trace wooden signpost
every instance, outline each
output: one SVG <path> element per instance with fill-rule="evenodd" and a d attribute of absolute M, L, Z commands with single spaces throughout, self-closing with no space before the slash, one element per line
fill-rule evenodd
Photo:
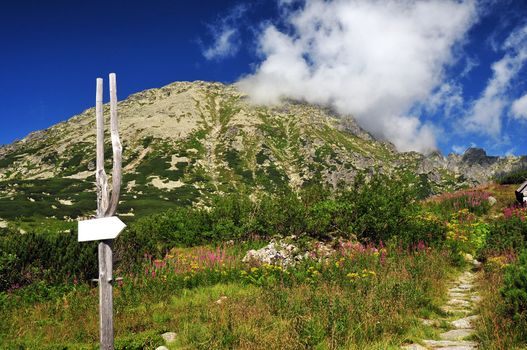
<path fill-rule="evenodd" d="M 103 78 L 96 78 L 96 157 L 97 219 L 81 221 L 78 224 L 78 242 L 99 241 L 98 250 L 99 278 L 100 340 L 101 350 L 114 349 L 113 314 L 113 290 L 112 286 L 113 280 L 113 263 L 112 242 L 125 227 L 124 223 L 114 216 L 119 200 L 122 175 L 122 148 L 118 131 L 117 108 L 116 77 L 113 72 L 109 75 L 110 89 L 110 113 L 111 135 L 113 154 L 113 163 L 111 195 L 108 186 L 108 181 L 104 166 L 104 127 L 103 104 Z"/>

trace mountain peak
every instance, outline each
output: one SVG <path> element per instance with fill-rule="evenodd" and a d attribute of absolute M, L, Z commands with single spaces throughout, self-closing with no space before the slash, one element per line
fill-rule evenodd
<path fill-rule="evenodd" d="M 173 204 L 206 204 L 214 194 L 243 191 L 259 192 L 295 191 L 313 184 L 324 184 L 334 189 L 341 183 L 350 183 L 359 172 L 391 172 L 404 169 L 419 175 L 432 192 L 485 181 L 496 171 L 514 167 L 521 163 L 518 159 L 488 161 L 489 157 L 480 150 L 470 150 L 461 158 L 442 156 L 438 153 L 427 156 L 414 152 L 398 153 L 390 143 L 377 140 L 359 126 L 351 116 L 339 117 L 329 108 L 288 100 L 274 106 L 254 106 L 236 86 L 212 82 L 197 81 L 193 82 L 176 82 L 157 89 L 150 89 L 133 94 L 118 104 L 121 137 L 123 144 L 123 191 L 121 211 L 135 213 Z M 56 215 L 61 211 L 83 213 L 92 206 L 95 151 L 95 115 L 93 107 L 66 121 L 44 130 L 32 133 L 23 139 L 0 149 L 0 200 L 11 201 L 14 195 L 29 207 L 37 205 L 42 193 L 60 194 L 51 208 L 40 208 L 44 216 Z M 106 151 L 109 162 L 111 149 L 108 143 Z M 27 184 L 27 190 L 21 190 L 20 183 Z M 107 117 L 109 107 L 104 105 Z"/>

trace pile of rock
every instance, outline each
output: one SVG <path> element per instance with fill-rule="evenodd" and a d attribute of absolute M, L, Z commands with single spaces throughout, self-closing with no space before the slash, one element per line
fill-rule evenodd
<path fill-rule="evenodd" d="M 269 244 L 262 248 L 257 250 L 249 250 L 244 257 L 242 261 L 246 263 L 259 265 L 264 264 L 276 265 L 284 267 L 294 266 L 297 263 L 306 259 L 321 260 L 333 255 L 336 251 L 330 244 L 326 244 L 322 242 L 314 242 L 308 246 L 310 248 L 301 249 L 296 245 L 290 242 L 297 237 L 292 236 L 281 240 L 272 240 Z"/>
<path fill-rule="evenodd" d="M 291 266 L 304 259 L 307 258 L 307 253 L 301 253 L 296 245 L 289 243 L 289 244 L 282 241 L 276 241 L 272 240 L 267 246 L 257 250 L 249 250 L 244 257 L 242 261 L 246 263 L 264 264 L 279 265 L 285 267 Z"/>

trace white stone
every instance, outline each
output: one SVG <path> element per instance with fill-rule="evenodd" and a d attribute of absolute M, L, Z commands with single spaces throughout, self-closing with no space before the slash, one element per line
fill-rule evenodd
<path fill-rule="evenodd" d="M 458 284 L 458 288 L 461 290 L 469 290 L 473 288 L 473 285 L 469 283 L 463 283 L 459 285 Z"/>
<path fill-rule="evenodd" d="M 452 299 L 447 302 L 447 305 L 456 306 L 469 307 L 471 303 L 465 300 L 457 299 Z"/>
<path fill-rule="evenodd" d="M 175 341 L 177 336 L 178 335 L 174 332 L 167 332 L 162 334 L 162 337 L 166 343 L 171 343 Z"/>
<path fill-rule="evenodd" d="M 440 322 L 439 320 L 429 319 L 420 319 L 420 321 L 423 325 L 427 326 L 431 326 L 436 327 L 440 326 Z"/>
<path fill-rule="evenodd" d="M 479 318 L 477 315 L 472 315 L 474 316 L 470 316 L 456 320 L 452 321 L 451 323 L 455 328 L 460 329 L 466 329 L 473 328 L 473 321 L 474 321 Z"/>
<path fill-rule="evenodd" d="M 482 300 L 481 296 L 477 295 L 472 295 L 474 296 L 470 296 L 472 297 L 470 298 L 472 302 L 478 303 Z"/>
<path fill-rule="evenodd" d="M 471 297 L 470 293 L 454 292 L 450 292 L 449 295 L 451 298 L 460 299 L 467 299 Z"/>
<path fill-rule="evenodd" d="M 495 197 L 491 196 L 489 196 L 488 199 L 487 199 L 490 205 L 493 206 L 497 203 L 497 199 Z"/>
<path fill-rule="evenodd" d="M 219 305 L 224 304 L 222 303 L 228 299 L 226 296 L 221 296 L 215 303 Z"/>
<path fill-rule="evenodd" d="M 438 340 L 424 340 L 425 345 L 436 348 L 441 349 L 441 348 L 453 350 L 465 350 L 477 349 L 478 343 L 471 341 L 460 341 L 442 340 L 436 341 Z"/>
<path fill-rule="evenodd" d="M 281 242 L 277 242 L 271 241 L 268 245 L 258 250 L 249 250 L 241 261 L 246 262 L 253 262 L 286 266 L 294 265 L 298 261 L 303 260 L 306 256 L 298 253 L 298 248 L 292 244 L 288 244 Z"/>
<path fill-rule="evenodd" d="M 441 334 L 440 337 L 444 340 L 461 340 L 473 334 L 475 330 L 471 329 L 454 329 Z"/>
<path fill-rule="evenodd" d="M 408 344 L 410 345 L 405 345 L 401 347 L 401 349 L 408 350 L 427 350 L 427 348 L 419 344 Z"/>
<path fill-rule="evenodd" d="M 65 178 L 78 179 L 85 179 L 93 175 L 94 175 L 94 171 L 84 171 L 72 175 L 66 176 L 65 177 Z"/>

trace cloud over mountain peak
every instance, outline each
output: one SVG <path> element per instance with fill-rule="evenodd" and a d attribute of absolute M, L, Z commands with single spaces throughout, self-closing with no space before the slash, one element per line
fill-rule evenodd
<path fill-rule="evenodd" d="M 340 113 L 353 115 L 361 125 L 377 136 L 391 140 L 401 151 L 414 150 L 426 152 L 436 148 L 435 129 L 433 125 L 411 111 L 416 105 L 425 103 L 434 90 L 445 82 L 444 68 L 456 60 L 454 48 L 463 41 L 468 30 L 478 18 L 476 1 L 375 1 L 309 0 L 297 9 L 288 2 L 280 2 L 282 17 L 282 25 L 270 23 L 264 26 L 258 38 L 259 50 L 263 58 L 253 74 L 243 77 L 238 84 L 258 103 L 275 103 L 284 98 L 293 98 L 313 103 L 331 105 Z"/>

